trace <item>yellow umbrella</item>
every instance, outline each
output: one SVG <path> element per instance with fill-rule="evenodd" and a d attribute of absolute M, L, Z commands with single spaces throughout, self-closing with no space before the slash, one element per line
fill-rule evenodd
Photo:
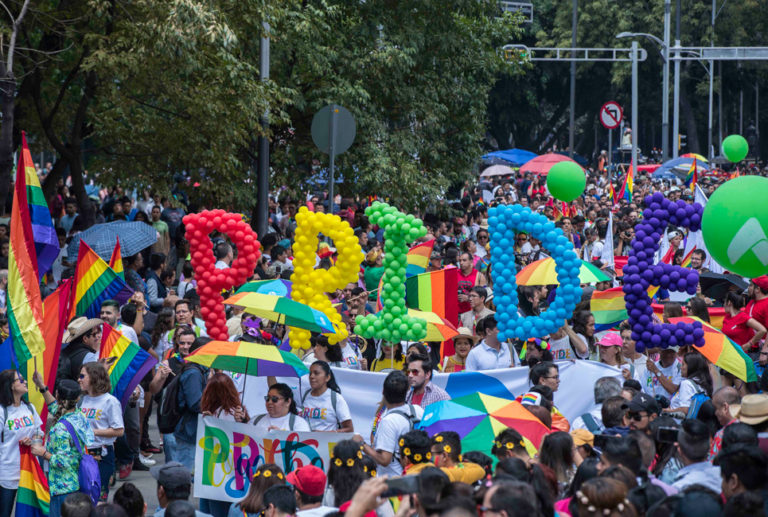
<path fill-rule="evenodd" d="M 555 260 L 551 258 L 546 258 L 533 262 L 521 270 L 516 276 L 516 281 L 518 285 L 536 286 L 539 285 L 559 285 L 557 278 L 556 265 Z M 580 283 L 588 283 L 601 282 L 611 280 L 608 276 L 591 263 L 582 260 L 579 275 Z"/>
<path fill-rule="evenodd" d="M 408 315 L 412 317 L 419 318 L 425 320 L 427 324 L 427 334 L 424 340 L 429 341 L 440 342 L 448 340 L 459 334 L 454 325 L 434 312 L 421 311 L 414 309 L 408 309 Z"/>

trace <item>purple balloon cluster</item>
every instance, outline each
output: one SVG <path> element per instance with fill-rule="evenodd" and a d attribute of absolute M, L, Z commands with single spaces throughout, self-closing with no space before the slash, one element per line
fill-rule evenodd
<path fill-rule="evenodd" d="M 681 291 L 695 295 L 699 279 L 697 271 L 663 263 L 653 264 L 654 257 L 659 247 L 659 242 L 668 223 L 681 227 L 685 227 L 692 231 L 697 231 L 701 228 L 702 206 L 697 203 L 690 205 L 681 200 L 673 203 L 658 192 L 645 198 L 644 203 L 647 208 L 643 212 L 643 221 L 636 226 L 634 239 L 631 245 L 627 265 L 623 268 L 625 301 L 634 340 L 638 351 L 642 351 L 648 348 L 666 348 L 672 346 L 703 345 L 704 332 L 700 323 L 653 324 L 653 311 L 647 289 L 652 285 L 675 291 Z"/>

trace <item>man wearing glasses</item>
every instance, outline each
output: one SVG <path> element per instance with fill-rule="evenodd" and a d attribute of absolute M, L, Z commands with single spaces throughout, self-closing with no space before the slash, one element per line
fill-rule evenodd
<path fill-rule="evenodd" d="M 477 232 L 477 247 L 475 255 L 482 259 L 486 257 L 489 253 L 487 247 L 489 244 L 489 233 L 486 229 L 482 229 Z"/>
<path fill-rule="evenodd" d="M 640 391 L 628 404 L 628 411 L 627 416 L 629 420 L 629 428 L 632 430 L 638 430 L 650 435 L 650 430 L 649 425 L 660 413 L 660 408 L 654 397 Z"/>

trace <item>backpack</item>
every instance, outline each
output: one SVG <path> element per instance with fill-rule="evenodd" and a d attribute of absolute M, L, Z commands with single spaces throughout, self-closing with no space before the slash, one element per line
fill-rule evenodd
<path fill-rule="evenodd" d="M 190 368 L 198 365 L 194 363 L 184 365 L 177 375 L 175 376 L 164 390 L 158 410 L 158 429 L 163 434 L 170 434 L 175 432 L 177 425 L 181 419 L 183 414 L 181 406 L 178 402 L 180 386 L 180 379 L 183 373 Z"/>
<path fill-rule="evenodd" d="M 98 464 L 95 458 L 89 455 L 84 453 L 78 437 L 71 423 L 65 417 L 58 420 L 65 426 L 81 457 L 78 472 L 78 479 L 80 487 L 79 492 L 83 493 L 89 496 L 94 504 L 98 503 L 101 493 L 101 479 Z"/>
<path fill-rule="evenodd" d="M 340 426 L 338 420 L 338 413 L 336 412 L 337 402 L 337 394 L 335 390 L 328 388 L 331 392 L 331 404 L 337 419 L 337 428 L 341 427 Z M 307 396 L 311 393 L 308 391 L 303 394 L 302 399 L 302 408 L 304 405 Z"/>
<path fill-rule="evenodd" d="M 696 389 L 696 393 L 692 396 L 686 419 L 696 419 L 703 403 L 711 399 L 694 381 L 691 381 Z"/>
<path fill-rule="evenodd" d="M 420 422 L 420 419 L 416 415 L 414 407 L 412 404 L 408 404 L 409 413 L 397 410 L 391 411 L 390 413 L 402 415 L 408 422 L 409 424 L 409 431 L 413 430 Z"/>
<path fill-rule="evenodd" d="M 599 426 L 594 418 L 591 413 L 586 413 L 580 416 L 587 428 L 587 430 L 593 434 L 599 434 L 601 430 L 600 426 Z"/>

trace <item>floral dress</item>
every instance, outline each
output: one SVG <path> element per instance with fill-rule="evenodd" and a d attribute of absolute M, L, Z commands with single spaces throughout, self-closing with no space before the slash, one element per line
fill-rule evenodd
<path fill-rule="evenodd" d="M 78 410 L 62 416 L 51 428 L 47 436 L 46 449 L 52 455 L 49 461 L 48 478 L 51 496 L 71 493 L 80 490 L 78 475 L 81 456 L 77 451 L 77 447 L 62 420 L 66 419 L 72 426 L 81 442 L 81 450 L 87 449 L 94 442 L 94 435 L 91 427 L 85 417 Z M 48 407 L 50 414 L 55 414 L 59 406 L 54 400 Z"/>

